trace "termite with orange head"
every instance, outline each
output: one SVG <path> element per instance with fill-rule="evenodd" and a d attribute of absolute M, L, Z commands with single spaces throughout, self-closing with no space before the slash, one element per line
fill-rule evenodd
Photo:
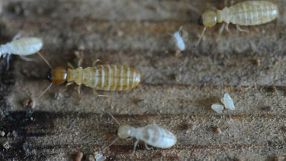
<path fill-rule="evenodd" d="M 225 9 L 213 11 L 215 10 L 207 10 L 207 11 L 203 13 L 202 18 L 203 26 L 204 24 L 204 29 L 197 43 L 197 45 L 199 44 L 207 28 L 210 28 L 215 26 L 216 24 L 221 23 L 226 23 L 226 28 L 228 31 L 228 25 L 231 23 L 236 25 L 238 30 L 241 31 L 246 31 L 242 29 L 241 30 L 239 26 L 251 26 L 264 24 L 272 21 L 278 18 L 279 14 L 278 6 L 277 5 L 267 1 L 243 1 L 245 2 L 241 2 L 229 7 L 227 7 L 223 8 Z M 223 24 L 222 29 L 221 27 L 220 33 L 222 32 L 225 26 L 225 24 Z"/>
<path fill-rule="evenodd" d="M 134 68 L 128 66 L 122 65 L 97 65 L 93 67 L 81 68 L 83 67 L 73 68 L 57 67 L 53 69 L 45 59 L 40 55 L 50 67 L 51 69 L 48 75 L 48 78 L 51 82 L 50 86 L 42 93 L 44 93 L 50 88 L 52 84 L 58 85 L 66 83 L 69 85 L 75 83 L 80 87 L 82 85 L 92 88 L 96 90 L 109 91 L 125 91 L 130 90 L 138 86 L 141 80 L 141 74 Z M 80 94 L 80 89 L 79 92 Z"/>
<path fill-rule="evenodd" d="M 139 141 L 143 141 L 144 142 L 147 149 L 148 149 L 147 145 L 151 145 L 151 146 L 164 149 L 169 148 L 170 148 L 176 144 L 177 140 L 176 136 L 171 132 L 168 130 L 161 127 L 156 124 L 151 124 L 141 127 L 136 128 L 129 125 L 120 125 L 119 121 L 118 121 L 114 118 L 112 114 L 108 113 L 117 123 L 120 127 L 119 126 L 117 136 L 119 137 L 115 139 L 110 145 L 105 148 L 104 149 L 104 150 L 116 142 L 118 138 L 122 139 L 135 138 L 136 140 L 135 144 L 134 145 L 133 153 L 134 153 L 139 142 Z"/>

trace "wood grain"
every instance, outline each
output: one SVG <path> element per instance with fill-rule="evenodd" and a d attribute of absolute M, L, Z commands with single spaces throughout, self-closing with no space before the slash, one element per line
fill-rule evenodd
<path fill-rule="evenodd" d="M 194 46 L 203 27 L 200 23 L 200 14 L 206 9 L 213 6 L 220 9 L 225 6 L 224 1 L 192 0 L 147 0 L 143 1 L 121 0 L 116 1 L 110 0 L 10 0 L 3 2 L 3 11 L 1 15 L 0 26 L 1 42 L 9 41 L 19 32 L 24 36 L 34 36 L 43 37 L 45 44 L 42 53 L 53 66 L 67 66 L 68 62 L 76 62 L 75 51 L 84 52 L 84 67 L 91 66 L 96 59 L 100 59 L 102 64 L 125 64 L 136 68 L 143 74 L 143 81 L 139 88 L 128 92 L 94 92 L 90 89 L 84 87 L 80 96 L 72 86 L 54 86 L 41 98 L 37 97 L 49 83 L 46 78 L 49 67 L 36 55 L 31 57 L 35 61 L 27 62 L 13 56 L 11 68 L 6 72 L 4 59 L 0 65 L 0 94 L 1 119 L 0 126 L 1 160 L 60 160 L 72 160 L 75 153 L 81 151 L 84 155 L 83 160 L 88 160 L 90 155 L 111 143 L 116 136 L 118 126 L 106 112 L 112 113 L 123 124 L 129 124 L 136 127 L 143 126 L 155 122 L 175 133 L 179 142 L 172 148 L 164 150 L 153 148 L 147 151 L 142 142 L 133 156 L 132 152 L 134 140 L 120 140 L 107 149 L 104 154 L 110 160 L 123 161 L 130 160 L 176 160 L 180 161 L 189 160 L 272 160 L 285 158 L 286 148 L 286 104 L 285 93 L 286 87 L 285 40 L 285 1 L 281 0 L 272 1 L 280 7 L 281 14 L 278 20 L 268 24 L 255 27 L 245 27 L 250 33 L 240 33 L 231 25 L 231 32 L 218 36 L 219 25 L 207 31 L 204 39 L 199 46 Z M 235 101 L 236 111 L 225 111 L 220 116 L 210 109 L 211 103 L 218 103 L 225 92 L 229 92 Z M 180 57 L 175 56 L 175 45 L 170 34 L 178 30 L 181 25 L 184 29 L 187 47 Z M 36 106 L 32 109 L 23 105 L 31 97 Z M 108 97 L 98 97 L 99 93 Z"/>

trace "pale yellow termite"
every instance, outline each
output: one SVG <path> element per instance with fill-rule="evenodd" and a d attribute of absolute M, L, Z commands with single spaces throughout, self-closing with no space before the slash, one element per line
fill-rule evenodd
<path fill-rule="evenodd" d="M 202 18 L 203 25 L 205 26 L 203 31 L 198 42 L 199 43 L 205 32 L 207 28 L 209 28 L 213 27 L 218 23 L 224 23 L 221 29 L 221 32 L 224 28 L 226 23 L 226 28 L 228 31 L 228 25 L 231 23 L 237 25 L 238 30 L 243 31 L 245 30 L 240 29 L 239 26 L 251 26 L 264 24 L 272 21 L 278 18 L 279 12 L 278 7 L 277 5 L 267 1 L 243 1 L 245 2 L 241 2 L 229 7 L 225 7 L 224 9 L 220 10 L 212 11 L 214 10 L 207 10 L 207 11 L 203 13 Z"/>
<path fill-rule="evenodd" d="M 141 80 L 141 75 L 135 68 L 124 65 L 108 65 L 110 64 L 102 65 L 96 65 L 92 67 L 81 68 L 83 67 L 74 68 L 70 65 L 68 68 L 64 67 L 57 67 L 53 69 L 50 63 L 39 53 L 39 55 L 47 64 L 51 70 L 48 75 L 48 79 L 52 82 L 40 95 L 40 97 L 46 92 L 50 89 L 53 84 L 58 85 L 66 83 L 70 85 L 74 83 L 79 86 L 78 91 L 80 94 L 80 88 L 82 84 L 88 87 L 92 88 L 96 90 L 109 91 L 125 91 L 130 90 L 138 86 Z M 80 58 L 77 66 L 80 66 L 82 62 L 82 55 L 75 53 Z"/>
<path fill-rule="evenodd" d="M 130 90 L 136 87 L 140 82 L 141 75 L 136 69 L 123 65 L 96 65 L 98 66 L 84 68 L 80 67 L 75 69 L 59 67 L 52 69 L 49 78 L 53 84 L 62 84 L 66 82 L 69 84 L 74 83 L 78 85 L 84 85 L 88 87 L 93 88 L 97 90 L 110 91 L 123 91 Z"/>

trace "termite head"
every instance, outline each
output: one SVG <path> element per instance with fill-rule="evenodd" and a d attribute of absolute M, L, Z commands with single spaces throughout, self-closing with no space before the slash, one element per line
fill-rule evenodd
<path fill-rule="evenodd" d="M 118 137 L 122 139 L 126 139 L 132 136 L 132 133 L 133 127 L 132 127 L 128 125 L 122 125 L 124 126 L 120 126 L 118 130 Z"/>
<path fill-rule="evenodd" d="M 48 78 L 52 83 L 57 85 L 65 83 L 67 78 L 67 72 L 66 68 L 62 67 L 56 67 L 56 68 L 51 70 L 48 75 Z"/>
<path fill-rule="evenodd" d="M 205 12 L 204 12 L 202 16 L 202 21 L 204 26 L 209 28 L 214 26 L 218 23 L 218 19 L 217 12 L 209 10 Z"/>

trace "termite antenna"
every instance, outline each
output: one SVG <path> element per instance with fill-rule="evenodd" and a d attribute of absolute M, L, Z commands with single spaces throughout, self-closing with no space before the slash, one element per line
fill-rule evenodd
<path fill-rule="evenodd" d="M 183 29 L 183 26 L 180 26 L 178 30 L 179 33 L 181 33 Z M 169 36 L 174 37 L 174 33 L 168 33 Z"/>
<path fill-rule="evenodd" d="M 120 122 L 109 112 L 107 112 L 108 116 L 109 114 L 111 118 L 120 126 Z"/>
<path fill-rule="evenodd" d="M 118 142 L 119 137 L 116 137 L 110 144 L 102 149 L 102 153 L 103 152 L 108 148 L 113 145 L 117 140 Z"/>
<path fill-rule="evenodd" d="M 196 44 L 197 47 L 200 43 L 207 29 L 207 27 L 204 27 L 204 28 L 201 34 L 200 35 L 198 42 Z"/>
<path fill-rule="evenodd" d="M 40 94 L 38 98 L 40 98 L 52 87 L 53 83 L 50 83 L 48 87 Z"/>
<path fill-rule="evenodd" d="M 38 54 L 49 67 L 51 70 L 52 68 L 51 64 L 44 58 L 44 57 L 39 51 Z"/>
<path fill-rule="evenodd" d="M 119 138 L 120 137 L 116 137 L 110 144 L 102 149 L 102 153 L 103 152 L 109 147 L 115 143 Z M 106 113 L 120 126 L 120 122 L 109 112 Z"/>
<path fill-rule="evenodd" d="M 178 31 L 181 32 L 182 32 L 183 28 L 183 26 L 180 26 Z"/>

